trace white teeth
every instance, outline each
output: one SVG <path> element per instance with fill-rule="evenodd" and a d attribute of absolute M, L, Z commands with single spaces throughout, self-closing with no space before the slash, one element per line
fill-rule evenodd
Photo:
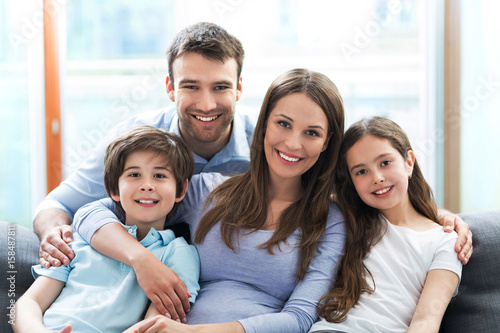
<path fill-rule="evenodd" d="M 286 160 L 292 162 L 296 162 L 300 160 L 300 158 L 293 158 L 283 154 L 284 153 L 279 152 L 280 157 L 281 157 Z"/>
<path fill-rule="evenodd" d="M 208 117 L 195 116 L 196 119 L 202 121 L 207 122 L 212 121 L 218 118 L 219 117 L 217 114 L 216 116 Z"/>
<path fill-rule="evenodd" d="M 374 192 L 375 194 L 380 195 L 388 192 L 392 187 L 387 187 L 387 188 Z"/>
<path fill-rule="evenodd" d="M 152 204 L 156 202 L 153 200 L 138 200 L 139 203 L 146 204 Z"/>

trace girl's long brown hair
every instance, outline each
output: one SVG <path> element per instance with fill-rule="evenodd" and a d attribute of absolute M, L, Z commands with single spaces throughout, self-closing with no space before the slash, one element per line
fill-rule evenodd
<path fill-rule="evenodd" d="M 250 170 L 244 174 L 230 178 L 213 191 L 206 201 L 213 203 L 213 207 L 202 217 L 195 234 L 194 243 L 201 243 L 209 230 L 220 220 L 221 236 L 226 245 L 236 252 L 236 248 L 233 242 L 233 235 L 238 236 L 244 230 L 251 232 L 262 228 L 267 218 L 268 207 L 269 171 L 263 145 L 267 122 L 270 113 L 281 98 L 294 93 L 304 93 L 321 107 L 327 117 L 329 135 L 327 148 L 321 154 L 317 161 L 302 177 L 303 194 L 300 199 L 289 206 L 281 215 L 278 225 L 271 238 L 260 246 L 273 255 L 275 246 L 280 250 L 280 243 L 285 241 L 297 228 L 301 231 L 300 254 L 300 265 L 297 275 L 298 282 L 304 278 L 315 251 L 318 241 L 326 226 L 329 204 L 329 196 L 333 190 L 333 174 L 344 129 L 344 112 L 342 99 L 335 85 L 323 74 L 303 69 L 293 69 L 279 76 L 269 87 L 263 102 L 251 145 L 251 161 Z"/>
<path fill-rule="evenodd" d="M 365 204 L 359 196 L 351 179 L 347 163 L 347 154 L 350 148 L 364 136 L 369 135 L 387 139 L 396 150 L 406 159 L 408 151 L 412 149 L 407 136 L 401 128 L 394 122 L 388 119 L 380 117 L 375 117 L 355 122 L 346 132 L 339 153 L 339 158 L 335 175 L 336 196 L 345 220 L 346 230 L 346 242 L 337 277 L 329 293 L 323 296 L 318 305 L 318 314 L 330 322 L 343 322 L 347 317 L 348 311 L 357 303 L 362 293 L 373 291 L 367 282 L 367 278 L 373 278 L 363 262 L 372 247 L 378 242 L 385 232 L 385 228 L 380 217 L 378 210 Z M 431 189 L 425 180 L 416 160 L 412 175 L 408 185 L 408 193 L 411 204 L 417 212 L 437 223 L 437 216 L 436 207 Z"/>

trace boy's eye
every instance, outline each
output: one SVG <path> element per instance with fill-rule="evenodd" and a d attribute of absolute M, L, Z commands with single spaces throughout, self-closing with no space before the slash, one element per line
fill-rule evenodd
<path fill-rule="evenodd" d="M 162 174 L 156 174 L 152 177 L 157 178 L 166 178 L 166 175 Z"/>
<path fill-rule="evenodd" d="M 290 128 L 290 124 L 286 121 L 282 120 L 280 120 L 276 122 L 282 127 L 289 128 Z"/>

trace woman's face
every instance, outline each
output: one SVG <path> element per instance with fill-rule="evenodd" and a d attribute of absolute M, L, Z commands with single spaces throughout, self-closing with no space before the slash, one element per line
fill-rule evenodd
<path fill-rule="evenodd" d="M 264 148 L 267 162 L 269 166 L 271 180 L 279 181 L 296 179 L 300 181 L 302 175 L 316 163 L 323 149 L 326 149 L 329 129 L 327 118 L 322 108 L 304 93 L 294 93 L 281 98 L 268 116 L 264 141 Z"/>

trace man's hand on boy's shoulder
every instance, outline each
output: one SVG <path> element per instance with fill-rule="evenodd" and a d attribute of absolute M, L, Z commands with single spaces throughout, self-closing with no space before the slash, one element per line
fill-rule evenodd
<path fill-rule="evenodd" d="M 74 254 L 71 248 L 67 244 L 73 241 L 73 235 L 71 226 L 67 225 L 62 225 L 54 228 L 47 234 L 41 242 L 39 251 L 40 263 L 43 267 L 49 268 L 51 266 L 60 266 L 61 264 L 65 265 L 69 264 L 70 260 L 74 258 Z"/>

